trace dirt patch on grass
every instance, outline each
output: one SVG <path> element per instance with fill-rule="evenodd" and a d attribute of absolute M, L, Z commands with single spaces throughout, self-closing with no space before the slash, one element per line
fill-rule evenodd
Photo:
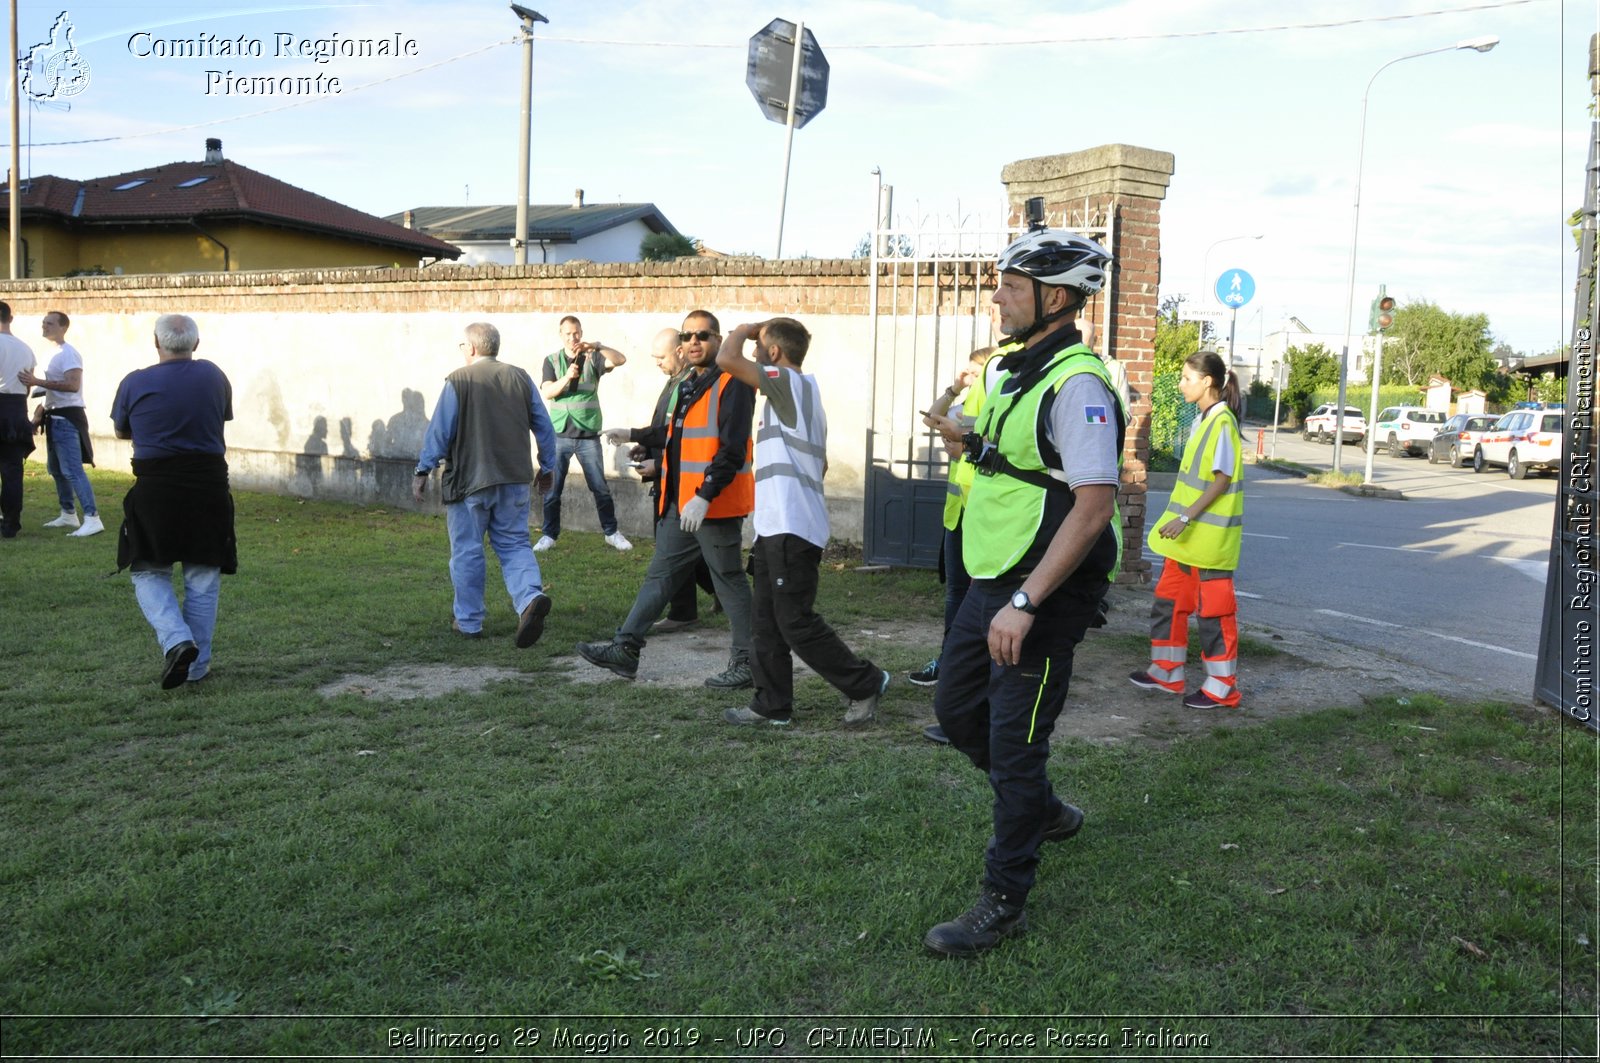
<path fill-rule="evenodd" d="M 1067 706 L 1058 721 L 1056 735 L 1110 745 L 1132 742 L 1160 743 L 1219 727 L 1242 726 L 1399 692 L 1461 695 L 1452 678 L 1342 644 L 1331 644 L 1313 634 L 1241 624 L 1241 686 L 1245 701 L 1240 709 L 1188 710 L 1177 696 L 1140 690 L 1128 682 L 1127 673 L 1147 662 L 1149 590 L 1118 587 L 1111 591 L 1113 607 L 1107 627 L 1091 631 L 1077 651 Z M 728 630 L 720 623 L 652 637 L 641 658 L 635 686 L 658 687 L 665 698 L 680 699 L 686 691 L 699 691 L 720 706 L 737 703 L 741 692 L 712 694 L 703 687 L 704 679 L 721 671 L 728 661 Z M 345 694 L 392 700 L 435 697 L 454 692 L 481 692 L 489 683 L 526 677 L 515 669 L 494 666 L 406 665 L 375 675 L 348 675 L 320 689 L 324 697 Z M 916 658 L 935 649 L 940 637 L 937 618 L 924 621 L 840 626 L 841 637 L 861 654 L 880 660 Z M 866 736 L 889 729 L 913 736 L 932 721 L 932 689 L 911 686 L 899 668 L 875 726 L 858 732 Z M 625 681 L 573 654 L 552 658 L 553 676 L 583 685 Z M 816 698 L 801 696 L 795 729 L 840 729 L 831 711 L 817 709 Z M 797 661 L 796 680 L 813 674 Z M 1191 655 L 1191 672 L 1199 671 L 1198 660 Z"/>
<path fill-rule="evenodd" d="M 439 664 L 398 666 L 374 675 L 347 675 L 318 689 L 318 694 L 328 698 L 349 694 L 372 699 L 397 701 L 433 698 L 456 692 L 480 693 L 492 682 L 524 678 L 524 673 L 514 669 L 496 666 L 460 666 Z"/>

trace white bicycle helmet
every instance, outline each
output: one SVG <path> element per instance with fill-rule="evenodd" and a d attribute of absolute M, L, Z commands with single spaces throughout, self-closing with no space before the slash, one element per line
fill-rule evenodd
<path fill-rule="evenodd" d="M 1089 297 L 1104 289 L 1107 272 L 1113 263 L 1113 255 L 1098 242 L 1071 231 L 1060 229 L 1041 229 L 1025 233 L 1006 248 L 997 262 L 997 272 L 1017 272 L 1046 285 L 1071 287 Z"/>

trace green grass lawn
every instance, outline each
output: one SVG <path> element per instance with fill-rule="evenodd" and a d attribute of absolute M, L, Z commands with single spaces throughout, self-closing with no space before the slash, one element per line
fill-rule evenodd
<path fill-rule="evenodd" d="M 1283 1055 L 1527 1057 L 1594 1051 L 1597 762 L 1594 735 L 1547 712 L 1404 695 L 1149 748 L 1058 743 L 1051 765 L 1058 788 L 1089 813 L 1084 832 L 1046 852 L 1026 934 L 976 962 L 934 959 L 919 944 L 927 926 L 963 911 L 975 895 L 991 800 L 987 781 L 957 755 L 917 737 L 929 693 L 897 682 L 875 727 L 850 734 L 816 711 L 789 732 L 732 730 L 716 718 L 738 695 L 563 680 L 551 663 L 623 617 L 648 561 L 648 544 L 624 556 L 578 532 L 541 558 L 557 604 L 539 647 L 519 653 L 491 562 L 491 638 L 470 642 L 451 635 L 443 517 L 239 494 L 240 574 L 224 580 L 213 676 L 197 689 L 158 690 L 159 651 L 114 560 L 114 534 L 78 541 L 38 527 L 55 509 L 43 465 L 30 464 L 24 535 L 0 545 L 0 584 L 7 614 L 0 824 L 0 1050 L 8 1056 L 595 1054 L 766 1058 L 809 1054 L 1261 1059 Z M 500 665 L 522 673 L 482 692 L 406 702 L 320 696 L 316 688 L 347 674 L 426 664 Z M 936 578 L 921 571 L 868 575 L 826 570 L 819 609 L 838 621 L 911 619 L 941 608 Z M 924 663 L 933 645 L 873 649 L 897 673 Z M 92 475 L 112 530 L 127 478 Z M 813 678 L 800 686 L 801 709 L 834 706 L 838 697 Z"/>

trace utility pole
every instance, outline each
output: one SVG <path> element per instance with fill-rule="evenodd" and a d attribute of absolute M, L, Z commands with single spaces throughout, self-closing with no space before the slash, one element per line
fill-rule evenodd
<path fill-rule="evenodd" d="M 10 53 L 12 57 L 9 76 L 10 98 L 9 235 L 9 267 L 11 280 L 21 279 L 22 274 L 21 245 L 21 195 L 19 143 L 20 135 L 20 89 L 18 67 L 18 25 L 17 0 L 10 0 L 9 23 Z"/>
<path fill-rule="evenodd" d="M 509 6 L 521 21 L 523 54 L 522 88 L 519 137 L 519 171 L 514 240 L 514 264 L 523 265 L 527 263 L 528 210 L 530 194 L 532 59 L 533 30 L 535 22 L 548 24 L 548 19 L 538 12 L 513 3 Z"/>

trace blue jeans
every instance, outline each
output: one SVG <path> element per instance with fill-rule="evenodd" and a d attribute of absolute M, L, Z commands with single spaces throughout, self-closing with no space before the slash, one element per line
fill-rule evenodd
<path fill-rule="evenodd" d="M 50 416 L 47 455 L 47 468 L 55 483 L 61 510 L 66 513 L 75 511 L 74 492 L 85 516 L 96 514 L 97 510 L 93 491 L 83 466 L 80 436 L 76 426 L 64 417 Z"/>
<path fill-rule="evenodd" d="M 485 534 L 499 561 L 505 586 L 512 599 L 513 609 L 518 615 L 542 589 L 541 573 L 529 538 L 530 485 L 511 483 L 485 488 L 446 506 L 447 527 L 451 545 L 450 573 L 454 589 L 454 616 L 458 627 L 467 634 L 481 631 L 485 615 Z"/>
<path fill-rule="evenodd" d="M 133 565 L 131 573 L 137 600 L 147 620 L 154 630 L 163 653 L 184 641 L 193 641 L 200 650 L 187 675 L 190 680 L 202 679 L 209 670 L 220 586 L 220 567 L 183 563 L 184 600 L 180 606 L 173 586 L 173 565 L 154 565 L 138 562 Z"/>
<path fill-rule="evenodd" d="M 576 456 L 588 487 L 594 498 L 602 533 L 609 536 L 618 530 L 613 499 L 605 480 L 602 453 L 599 439 L 557 436 L 558 444 L 554 483 L 543 504 L 543 535 L 557 540 L 561 531 L 561 499 L 572 456 Z"/>

